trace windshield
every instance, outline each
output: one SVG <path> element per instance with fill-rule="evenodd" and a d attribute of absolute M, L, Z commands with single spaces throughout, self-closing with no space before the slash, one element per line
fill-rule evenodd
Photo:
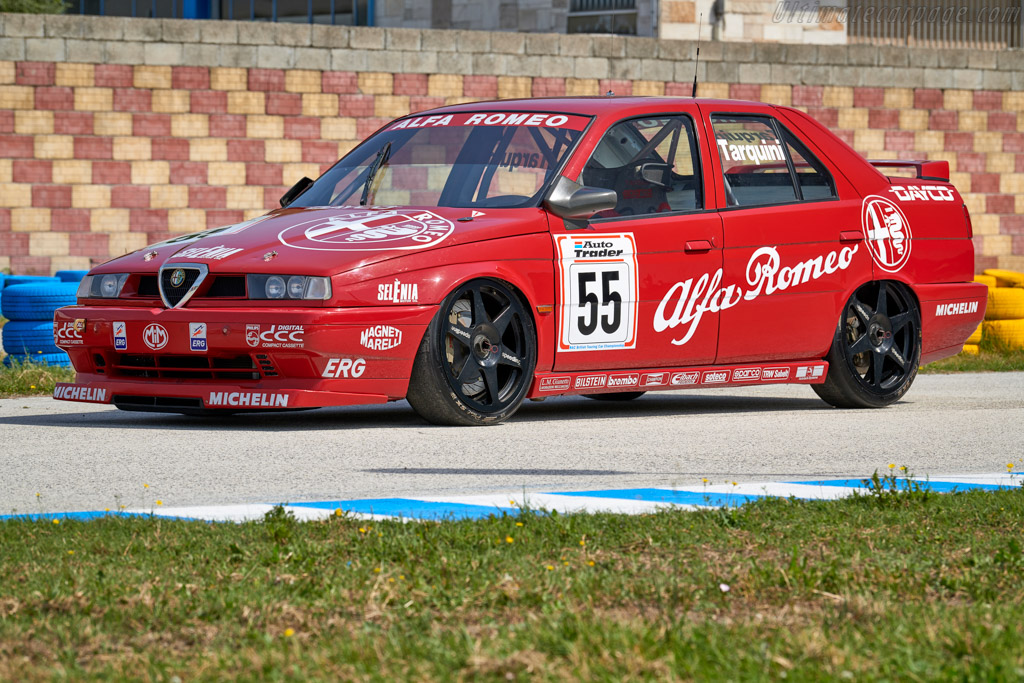
<path fill-rule="evenodd" d="M 552 113 L 518 112 L 473 112 L 455 114 L 409 117 L 397 121 L 359 146 L 330 169 L 289 206 L 299 207 L 356 205 L 362 203 L 372 205 L 492 208 L 518 208 L 538 205 L 545 188 L 590 121 L 589 117 Z"/>

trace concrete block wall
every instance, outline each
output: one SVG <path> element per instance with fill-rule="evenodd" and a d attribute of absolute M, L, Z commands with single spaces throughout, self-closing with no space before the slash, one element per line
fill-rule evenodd
<path fill-rule="evenodd" d="M 314 176 L 390 118 L 444 104 L 496 98 L 604 94 L 689 96 L 693 73 L 693 42 L 624 37 L 370 28 L 67 16 L 0 15 L 0 267 L 24 273 L 48 273 L 60 268 L 83 268 L 166 237 L 239 221 L 275 207 L 282 192 L 302 175 Z M 760 100 L 805 108 L 869 158 L 946 158 L 974 216 L 978 267 L 1024 268 L 1024 53 L 892 48 L 704 42 L 699 72 L 701 96 Z"/>

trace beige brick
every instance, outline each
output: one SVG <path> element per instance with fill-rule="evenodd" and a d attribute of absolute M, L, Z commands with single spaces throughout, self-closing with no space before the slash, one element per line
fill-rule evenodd
<path fill-rule="evenodd" d="M 267 140 L 265 144 L 265 161 L 272 163 L 276 163 L 297 162 L 302 160 L 302 150 L 301 141 L 297 140 Z"/>
<path fill-rule="evenodd" d="M 321 120 L 321 138 L 325 140 L 350 140 L 356 138 L 356 119 L 349 117 L 343 117 L 341 118 L 325 118 Z"/>
<path fill-rule="evenodd" d="M 965 90 L 946 90 L 944 93 L 944 101 L 943 108 L 947 110 L 966 111 L 973 109 L 973 92 Z"/>
<path fill-rule="evenodd" d="M 171 135 L 176 137 L 197 138 L 204 138 L 208 136 L 209 132 L 209 116 L 205 114 L 173 114 L 171 117 Z"/>
<path fill-rule="evenodd" d="M 266 209 L 261 208 L 259 209 L 252 209 L 243 211 L 243 216 L 244 220 L 249 220 L 263 216 L 267 213 Z"/>
<path fill-rule="evenodd" d="M 109 238 L 109 253 L 113 256 L 127 254 L 137 251 L 146 247 L 149 241 L 145 233 L 139 233 L 123 232 L 125 233 L 111 234 Z"/>
<path fill-rule="evenodd" d="M 29 252 L 31 256 L 60 256 L 68 253 L 69 249 L 69 237 L 67 233 L 44 232 L 37 232 L 29 235 Z"/>
<path fill-rule="evenodd" d="M 914 93 L 912 89 L 906 88 L 885 88 L 884 93 L 883 107 L 890 109 L 914 109 Z"/>
<path fill-rule="evenodd" d="M 227 109 L 230 114 L 266 114 L 265 97 L 264 92 L 252 91 L 233 91 L 228 93 Z"/>
<path fill-rule="evenodd" d="M 828 107 L 852 107 L 854 102 L 853 97 L 853 91 L 852 87 L 825 86 L 823 90 L 823 106 Z"/>
<path fill-rule="evenodd" d="M 227 192 L 226 207 L 229 209 L 253 209 L 263 206 L 263 188 L 238 185 L 228 187 Z"/>
<path fill-rule="evenodd" d="M 191 140 L 189 157 L 191 161 L 223 161 L 227 160 L 227 140 L 220 138 L 201 138 Z"/>
<path fill-rule="evenodd" d="M 130 228 L 130 213 L 128 209 L 112 208 L 106 209 L 95 209 L 90 212 L 90 232 L 108 233 L 128 232 Z"/>
<path fill-rule="evenodd" d="M 54 115 L 52 111 L 38 110 L 16 110 L 14 113 L 14 132 L 18 134 L 25 134 L 29 135 L 42 134 L 52 134 L 54 131 Z"/>
<path fill-rule="evenodd" d="M 1019 194 L 1024 193 L 1024 174 L 1018 173 L 1009 173 L 1001 176 L 1000 181 L 1000 192 L 1004 194 Z"/>
<path fill-rule="evenodd" d="M 970 192 L 972 187 L 971 178 L 971 174 L 962 172 L 952 172 L 950 176 L 950 182 L 962 193 Z"/>
<path fill-rule="evenodd" d="M 320 169 L 317 164 L 305 163 L 292 163 L 283 165 L 282 170 L 283 178 L 286 184 L 304 177 L 317 178 L 320 174 Z"/>
<path fill-rule="evenodd" d="M 862 108 L 843 108 L 838 110 L 838 121 L 837 125 L 840 130 L 860 130 L 867 129 L 869 125 L 869 110 Z"/>
<path fill-rule="evenodd" d="M 854 148 L 862 154 L 866 155 L 880 152 L 885 149 L 885 132 L 881 130 L 856 129 L 854 132 Z"/>
<path fill-rule="evenodd" d="M 186 113 L 191 110 L 190 93 L 185 90 L 157 90 L 152 93 L 152 111 L 163 113 Z"/>
<path fill-rule="evenodd" d="M 978 235 L 977 223 L 977 219 L 982 216 L 989 216 L 984 213 L 986 210 L 986 195 L 975 193 L 969 193 L 963 196 L 965 204 L 972 217 L 972 223 L 975 227 L 974 232 Z M 992 216 L 996 218 L 995 223 L 996 228 L 998 231 L 999 223 L 998 216 Z"/>
<path fill-rule="evenodd" d="M 571 96 L 592 96 L 600 94 L 599 80 L 595 79 L 586 79 L 566 78 L 566 95 Z M 634 86 L 634 94 L 637 94 L 635 88 Z"/>
<path fill-rule="evenodd" d="M 135 65 L 133 73 L 133 83 L 135 88 L 146 89 L 170 89 L 172 86 L 172 70 L 170 66 L 155 66 Z"/>
<path fill-rule="evenodd" d="M 1010 270 L 1018 272 L 1024 272 L 1024 256 L 1015 254 L 1005 256 L 1001 256 L 998 258 L 997 267 L 1001 269 Z"/>
<path fill-rule="evenodd" d="M 91 258 L 84 256 L 76 256 L 58 255 L 51 258 L 50 262 L 51 270 L 55 271 L 64 270 L 88 270 L 92 267 Z"/>
<path fill-rule="evenodd" d="M 174 232 L 192 232 L 206 227 L 206 212 L 201 209 L 173 208 L 168 211 L 168 219 L 169 231 Z"/>
<path fill-rule="evenodd" d="M 35 157 L 39 159 L 70 159 L 74 157 L 73 140 L 72 136 L 60 135 L 40 135 L 34 137 L 34 143 Z"/>
<path fill-rule="evenodd" d="M 479 97 L 459 96 L 451 96 L 445 98 L 444 105 L 447 106 L 451 106 L 461 104 L 478 102 L 483 100 L 484 98 Z"/>
<path fill-rule="evenodd" d="M 82 184 L 72 186 L 72 204 L 73 208 L 109 208 L 111 203 L 111 191 L 109 186 L 102 185 Z"/>
<path fill-rule="evenodd" d="M 51 228 L 51 213 L 49 208 L 30 208 L 20 207 L 11 209 L 11 227 L 13 232 L 49 232 Z"/>
<path fill-rule="evenodd" d="M 1012 173 L 1015 169 L 1015 155 L 1010 153 L 999 153 L 991 153 L 987 155 L 986 164 L 986 171 L 992 173 Z"/>
<path fill-rule="evenodd" d="M 294 69 L 286 71 L 285 91 L 295 93 L 317 93 L 321 92 L 322 86 L 322 73 L 319 71 Z"/>
<path fill-rule="evenodd" d="M 698 95 L 703 98 L 722 99 L 729 99 L 729 84 L 714 82 L 707 83 L 699 83 Z"/>
<path fill-rule="evenodd" d="M 1015 207 L 1014 212 L 1018 214 L 1024 214 L 1024 194 L 1020 194 L 1015 197 Z"/>
<path fill-rule="evenodd" d="M 366 72 L 358 74 L 358 87 L 360 92 L 364 94 L 393 94 L 393 75 L 389 73 Z"/>
<path fill-rule="evenodd" d="M 14 62 L 8 61 L 0 61 L 0 84 L 13 84 L 16 80 L 16 71 Z"/>
<path fill-rule="evenodd" d="M 974 152 L 984 152 L 988 153 L 995 152 L 1001 152 L 1003 148 L 1003 134 L 1000 132 L 979 132 L 974 134 Z"/>
<path fill-rule="evenodd" d="M 1007 256 L 1013 254 L 1012 243 L 1012 235 L 988 235 L 983 238 L 983 255 L 990 256 Z"/>
<path fill-rule="evenodd" d="M 187 186 L 177 185 L 158 185 L 150 187 L 150 206 L 153 208 L 184 208 L 189 206 L 189 194 Z"/>
<path fill-rule="evenodd" d="M 428 76 L 428 95 L 438 97 L 462 96 L 463 92 L 463 75 L 441 74 L 433 74 Z"/>
<path fill-rule="evenodd" d="M 498 99 L 512 99 L 527 98 L 531 97 L 532 91 L 532 78 L 527 77 L 499 76 L 497 80 L 498 88 Z"/>
<path fill-rule="evenodd" d="M 9 183 L 13 182 L 13 159 L 4 159 L 0 158 L 0 183 Z"/>
<path fill-rule="evenodd" d="M 1024 92 L 1016 91 L 1008 91 L 1003 93 L 1003 110 L 1009 112 L 1024 112 Z"/>
<path fill-rule="evenodd" d="M 354 149 L 361 141 L 355 140 L 351 140 L 347 141 L 343 141 L 339 143 L 339 150 L 338 159 L 344 156 Z"/>
<path fill-rule="evenodd" d="M 314 94 L 308 93 L 302 95 L 302 113 L 304 116 L 327 117 L 334 117 L 338 115 L 339 111 L 339 98 L 337 94 L 329 93 L 324 93 Z"/>
<path fill-rule="evenodd" d="M 407 96 L 379 95 L 374 98 L 374 115 L 383 118 L 395 118 L 409 114 L 410 98 Z"/>
<path fill-rule="evenodd" d="M 0 255 L 0 271 L 10 272 L 12 267 L 11 262 L 11 257 L 4 255 Z"/>
<path fill-rule="evenodd" d="M 116 160 L 147 160 L 151 159 L 151 139 L 139 137 L 116 137 L 113 141 L 113 158 Z"/>
<path fill-rule="evenodd" d="M 251 115 L 247 117 L 247 126 L 246 135 L 250 138 L 279 139 L 284 137 L 284 128 L 283 117 L 279 116 Z"/>
<path fill-rule="evenodd" d="M 58 160 L 53 162 L 52 169 L 52 178 L 54 183 L 59 184 L 88 184 L 92 182 L 92 162 L 88 160 Z"/>
<path fill-rule="evenodd" d="M 244 185 L 246 181 L 245 176 L 245 164 L 240 162 L 210 162 L 207 167 L 208 181 L 208 185 L 224 185 L 228 186 L 235 185 Z"/>
<path fill-rule="evenodd" d="M 788 85 L 762 85 L 761 94 L 762 101 L 772 104 L 786 106 L 790 106 L 792 101 L 792 87 Z"/>
<path fill-rule="evenodd" d="M 929 112 L 925 110 L 905 109 L 899 112 L 899 127 L 903 130 L 927 131 L 929 127 Z"/>
<path fill-rule="evenodd" d="M 166 161 L 133 161 L 131 165 L 131 180 L 132 184 L 152 186 L 152 185 L 167 184 L 169 181 L 169 163 Z"/>
<path fill-rule="evenodd" d="M 133 135 L 133 122 L 131 114 L 124 112 L 97 112 L 93 118 L 93 126 L 94 134 L 105 137 L 114 136 L 120 136 L 129 137 Z"/>
<path fill-rule="evenodd" d="M 1000 233 L 1000 217 L 997 215 L 993 215 L 972 211 L 971 217 L 974 234 L 979 235 L 996 235 Z M 971 195 L 982 198 L 982 206 L 984 206 L 984 195 Z"/>
<path fill-rule="evenodd" d="M 633 94 L 637 96 L 664 96 L 665 92 L 665 86 L 664 82 L 658 81 L 652 81 L 638 80 L 633 82 Z M 601 94 L 599 88 L 596 94 Z"/>
<path fill-rule="evenodd" d="M 944 150 L 944 134 L 940 131 L 931 131 L 926 130 L 915 133 L 915 148 L 925 152 L 938 152 Z"/>
<path fill-rule="evenodd" d="M 958 126 L 960 131 L 970 131 L 974 132 L 987 130 L 987 112 L 961 111 L 958 117 Z"/>
<path fill-rule="evenodd" d="M 95 70 L 94 65 L 90 64 L 76 63 L 62 63 L 58 62 L 55 66 L 55 85 L 69 87 L 90 87 L 95 85 L 95 79 L 94 74 Z"/>
<path fill-rule="evenodd" d="M 926 157 L 929 160 L 948 161 L 950 170 L 952 172 L 957 171 L 958 153 L 950 151 L 941 150 L 939 151 L 929 152 Z"/>
<path fill-rule="evenodd" d="M 35 108 L 34 95 L 34 88 L 29 86 L 13 85 L 4 85 L 0 87 L 0 100 L 4 109 L 27 110 L 32 110 Z"/>
<path fill-rule="evenodd" d="M 32 205 L 32 185 L 27 183 L 5 183 L 0 186 L 0 207 L 26 207 Z"/>
<path fill-rule="evenodd" d="M 215 67 L 210 70 L 210 87 L 214 90 L 242 91 L 248 89 L 248 77 L 246 68 L 233 68 Z"/>

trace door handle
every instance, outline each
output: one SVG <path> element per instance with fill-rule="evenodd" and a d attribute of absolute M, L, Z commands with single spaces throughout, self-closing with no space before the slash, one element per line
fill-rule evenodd
<path fill-rule="evenodd" d="M 863 240 L 864 236 L 862 230 L 846 230 L 840 232 L 840 242 L 843 243 L 858 242 Z"/>
<path fill-rule="evenodd" d="M 691 241 L 687 241 L 684 248 L 687 253 L 701 253 L 710 251 L 713 247 L 712 243 L 707 240 L 695 240 Z"/>

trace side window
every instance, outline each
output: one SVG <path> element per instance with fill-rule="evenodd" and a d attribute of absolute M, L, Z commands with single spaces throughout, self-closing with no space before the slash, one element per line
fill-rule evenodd
<path fill-rule="evenodd" d="M 596 218 L 645 215 L 669 212 L 697 210 L 703 208 L 702 184 L 692 122 L 687 116 L 660 116 L 620 122 L 609 128 L 595 149 L 580 178 L 583 185 L 615 190 L 619 198 L 615 209 L 596 214 Z"/>
<path fill-rule="evenodd" d="M 787 150 L 793 163 L 798 185 L 804 201 L 812 201 L 828 199 L 837 197 L 834 183 L 830 174 L 823 164 L 807 150 L 805 146 L 787 130 L 783 129 L 783 137 L 787 144 Z"/>

